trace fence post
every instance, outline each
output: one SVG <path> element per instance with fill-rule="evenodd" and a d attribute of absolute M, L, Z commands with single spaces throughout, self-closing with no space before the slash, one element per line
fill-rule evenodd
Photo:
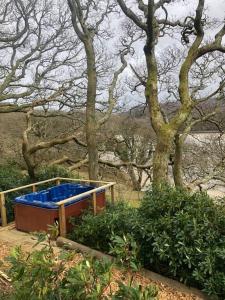
<path fill-rule="evenodd" d="M 115 201 L 114 189 L 114 185 L 112 185 L 111 188 L 111 201 L 113 205 Z"/>
<path fill-rule="evenodd" d="M 2 198 L 0 198 L 1 204 L 1 215 L 2 225 L 3 227 L 7 226 L 7 217 L 5 205 L 5 195 L 3 192 L 0 197 Z"/>
<path fill-rule="evenodd" d="M 97 213 L 97 209 L 96 196 L 96 192 L 94 192 L 92 196 L 93 204 L 93 210 L 95 216 Z"/>
<path fill-rule="evenodd" d="M 61 237 L 65 237 L 67 232 L 66 227 L 66 223 L 65 208 L 64 204 L 63 204 L 59 206 L 59 223 L 60 235 Z"/>
<path fill-rule="evenodd" d="M 32 191 L 35 192 L 36 192 L 36 186 L 34 184 L 32 187 Z"/>

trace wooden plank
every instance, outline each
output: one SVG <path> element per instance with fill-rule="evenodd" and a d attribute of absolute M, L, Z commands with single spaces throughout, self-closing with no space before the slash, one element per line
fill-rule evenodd
<path fill-rule="evenodd" d="M 113 205 L 115 202 L 114 188 L 114 184 L 112 187 L 111 185 L 111 201 Z"/>
<path fill-rule="evenodd" d="M 59 206 L 59 227 L 60 235 L 61 237 L 65 237 L 67 232 L 66 229 L 66 223 L 65 208 L 64 204 L 63 204 Z"/>
<path fill-rule="evenodd" d="M 36 186 L 50 182 L 56 181 L 56 180 L 60 178 L 57 178 L 59 177 L 55 178 L 39 182 L 34 183 L 27 185 L 23 186 L 8 190 L 1 192 L 0 191 L 0 195 L 2 194 L 6 194 L 12 192 L 20 190 L 31 187 L 34 185 L 36 185 Z"/>
<path fill-rule="evenodd" d="M 93 212 L 95 216 L 97 213 L 97 205 L 96 196 L 96 192 L 94 192 L 92 196 L 93 204 Z"/>
<path fill-rule="evenodd" d="M 91 190 L 80 194 L 75 196 L 73 196 L 67 199 L 57 202 L 56 204 L 59 205 L 65 204 L 73 200 L 79 199 L 80 197 L 84 196 L 88 196 L 94 193 L 95 191 L 96 193 L 102 190 L 110 187 L 116 183 L 112 182 L 112 183 L 108 183 L 108 184 Z"/>
<path fill-rule="evenodd" d="M 1 207 L 1 215 L 2 225 L 3 227 L 7 226 L 7 217 L 5 203 L 5 195 L 3 193 L 0 195 Z"/>
<path fill-rule="evenodd" d="M 94 257 L 99 259 L 103 259 L 111 261 L 116 258 L 114 258 L 106 254 L 104 254 L 101 252 L 88 247 L 84 245 L 80 244 L 68 239 L 62 237 L 58 237 L 56 241 L 57 246 L 62 248 L 64 249 L 68 249 L 73 250 L 84 253 L 86 255 L 88 255 L 88 257 Z"/>

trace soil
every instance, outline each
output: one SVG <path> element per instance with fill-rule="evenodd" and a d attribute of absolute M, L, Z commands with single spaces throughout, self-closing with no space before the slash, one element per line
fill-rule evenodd
<path fill-rule="evenodd" d="M 0 230 L 0 260 L 4 260 L 5 257 L 8 256 L 13 247 L 14 247 L 20 244 L 25 251 L 32 251 L 35 241 L 31 235 L 19 232 L 14 229 L 9 230 Z M 159 292 L 159 300 L 202 300 L 207 298 L 199 296 L 193 294 L 189 292 L 183 292 L 178 289 L 170 284 L 166 284 L 157 280 L 155 281 L 145 277 L 138 273 L 135 277 L 135 282 L 138 286 L 140 284 L 146 286 L 150 284 L 156 285 Z M 125 272 L 114 268 L 113 277 L 112 288 L 117 290 L 117 285 L 116 281 L 120 279 L 126 282 L 131 275 L 129 272 L 123 273 Z M 2 279 L 0 275 L 0 290 L 6 290 L 10 288 L 10 283 Z M 70 262 L 70 266 L 77 263 L 82 259 L 80 254 L 75 254 L 74 258 L 72 262 Z M 0 271 L 6 272 L 7 267 L 7 263 L 0 266 Z M 60 249 L 56 247 L 53 248 L 59 253 Z"/>

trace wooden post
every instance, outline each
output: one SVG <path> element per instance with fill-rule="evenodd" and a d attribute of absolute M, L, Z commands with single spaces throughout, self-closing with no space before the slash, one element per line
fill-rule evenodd
<path fill-rule="evenodd" d="M 92 196 L 93 204 L 93 210 L 95 216 L 97 213 L 97 207 L 96 196 L 96 192 L 94 192 Z"/>
<path fill-rule="evenodd" d="M 58 178 L 56 181 L 56 185 L 60 185 L 60 180 Z"/>
<path fill-rule="evenodd" d="M 60 235 L 61 237 L 65 237 L 66 235 L 66 223 L 65 208 L 64 204 L 63 204 L 59 206 L 59 223 Z"/>
<path fill-rule="evenodd" d="M 32 191 L 35 192 L 36 192 L 36 186 L 34 184 L 32 187 Z"/>
<path fill-rule="evenodd" d="M 3 227 L 7 226 L 7 217 L 5 205 L 5 194 L 1 194 L 1 199 L 0 197 L 1 205 L 1 215 L 2 225 Z"/>
<path fill-rule="evenodd" d="M 113 205 L 115 201 L 114 190 L 114 186 L 111 186 L 111 201 Z"/>

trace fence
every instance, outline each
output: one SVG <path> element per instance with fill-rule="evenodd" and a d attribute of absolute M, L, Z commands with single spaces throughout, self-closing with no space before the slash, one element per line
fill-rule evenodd
<path fill-rule="evenodd" d="M 36 192 L 38 186 L 48 183 L 55 182 L 56 185 L 59 185 L 62 181 L 67 182 L 69 181 L 82 183 L 99 185 L 99 186 L 91 190 L 64 200 L 60 201 L 56 203 L 59 207 L 59 220 L 60 236 L 66 236 L 66 225 L 65 208 L 65 204 L 71 201 L 71 200 L 75 200 L 82 196 L 87 196 L 92 195 L 93 211 L 95 215 L 97 211 L 96 198 L 96 193 L 103 189 L 111 189 L 111 200 L 114 204 L 114 187 L 116 183 L 114 182 L 99 181 L 79 179 L 56 177 L 56 178 L 34 183 L 27 185 L 8 190 L 0 192 L 0 208 L 2 224 L 3 227 L 7 226 L 7 213 L 5 205 L 5 196 L 10 193 L 17 191 L 26 189 L 32 187 L 32 192 Z"/>

